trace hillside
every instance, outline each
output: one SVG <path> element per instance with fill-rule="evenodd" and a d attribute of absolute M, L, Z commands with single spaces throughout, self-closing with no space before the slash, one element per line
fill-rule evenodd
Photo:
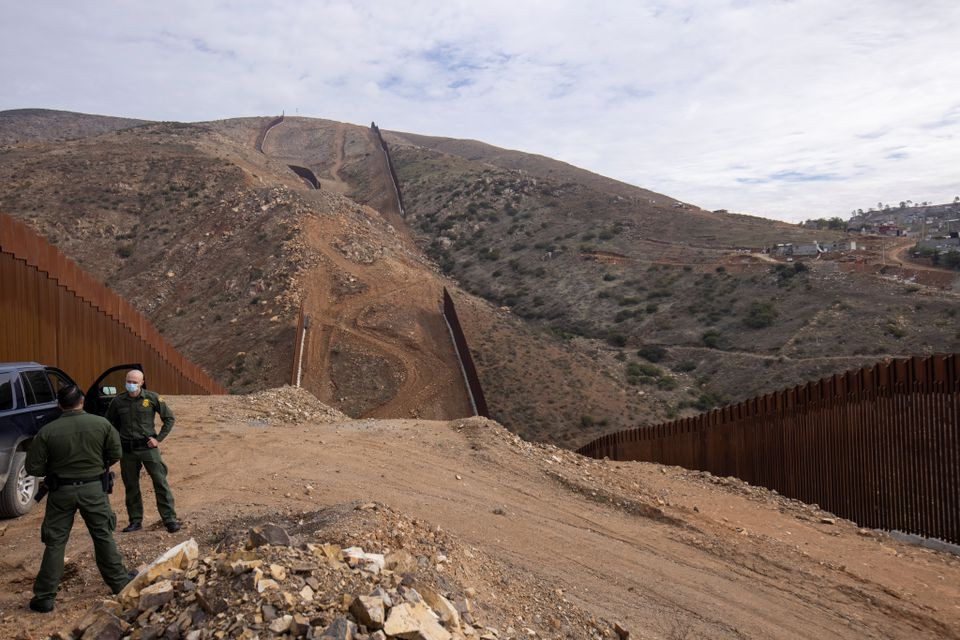
<path fill-rule="evenodd" d="M 192 588 L 212 604 L 218 589 L 224 588 L 237 633 L 247 627 L 263 638 L 280 637 L 255 618 L 267 603 L 280 615 L 303 614 L 320 629 L 345 612 L 353 597 L 375 588 L 396 589 L 399 583 L 442 592 L 454 602 L 470 601 L 470 624 L 497 630 L 496 638 L 616 638 L 614 622 L 631 632 L 630 638 L 960 638 L 960 561 L 953 556 L 900 543 L 884 533 L 862 529 L 816 509 L 736 481 L 659 465 L 588 460 L 554 447 L 525 443 L 492 421 L 344 420 L 303 395 L 284 390 L 247 397 L 170 397 L 180 425 L 163 445 L 184 529 L 176 535 L 166 534 L 148 505 L 144 532 L 117 536 L 121 552 L 135 564 L 148 562 L 172 545 L 193 536 L 210 562 Z M 5 588 L 0 591 L 0 636 L 37 637 L 79 623 L 86 609 L 108 593 L 96 574 L 89 537 L 75 531 L 63 591 L 51 617 L 32 615 L 25 608 L 41 545 L 36 533 L 42 513 L 38 511 L 0 526 L 0 564 Z M 250 528 L 268 522 L 280 523 L 299 544 L 355 546 L 382 554 L 411 554 L 398 574 L 373 576 L 321 560 L 305 548 L 266 547 L 240 550 Z M 228 562 L 261 558 L 276 564 L 280 589 L 258 595 L 245 575 L 231 575 Z M 224 619 L 194 611 L 197 628 L 214 627 Z M 296 595 L 308 575 L 313 578 L 310 603 Z M 180 589 L 174 602 L 187 611 L 191 592 Z M 122 514 L 122 487 L 110 499 Z M 144 615 L 137 626 L 157 625 L 156 616 Z M 175 613 L 161 619 L 164 626 L 181 620 Z"/>
<path fill-rule="evenodd" d="M 578 351 L 621 359 L 618 378 L 659 402 L 631 416 L 636 420 L 669 418 L 859 366 L 889 355 L 941 352 L 960 348 L 955 318 L 960 301 L 956 288 L 947 291 L 850 269 L 834 259 L 787 263 L 737 249 L 843 238 L 838 232 L 816 231 L 748 216 L 706 211 L 545 158 L 498 149 L 481 143 L 390 133 L 394 156 L 407 204 L 408 221 L 421 247 L 467 290 L 509 310 L 543 332 L 575 345 L 592 341 L 593 347 Z M 520 415 L 503 415 L 508 425 L 520 421 Z"/>
<path fill-rule="evenodd" d="M 494 418 L 526 438 L 577 447 L 599 434 L 690 413 L 875 361 L 884 356 L 958 350 L 957 292 L 916 283 L 903 273 L 832 259 L 788 263 L 741 249 L 840 237 L 760 218 L 710 211 L 545 158 L 479 143 L 386 131 L 407 207 L 405 219 L 397 208 L 385 160 L 369 128 L 317 119 L 287 117 L 267 130 L 272 118 L 243 118 L 203 123 L 148 123 L 36 110 L 0 113 L 7 131 L 31 131 L 32 142 L 0 145 L 0 208 L 28 222 L 146 314 L 176 347 L 237 393 L 288 382 L 297 314 L 302 305 L 314 326 L 308 333 L 303 385 L 322 400 L 354 416 L 448 418 L 469 412 L 458 367 L 437 306 L 443 286 L 453 290 Z"/>
<path fill-rule="evenodd" d="M 0 111 L 0 144 L 13 144 L 37 141 L 62 141 L 82 138 L 130 128 L 147 123 L 142 120 L 85 114 L 45 109 L 18 109 L 14 110 Z"/>

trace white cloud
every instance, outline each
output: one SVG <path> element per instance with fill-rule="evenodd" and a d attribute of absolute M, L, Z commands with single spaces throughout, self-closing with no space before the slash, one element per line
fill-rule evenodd
<path fill-rule="evenodd" d="M 596 3 L 531 1 L 429 2 L 266 1 L 209 3 L 172 2 L 6 3 L 0 34 L 0 71 L 5 80 L 0 109 L 34 106 L 161 119 L 197 120 L 285 111 L 436 135 L 467 137 L 551 156 L 697 204 L 789 219 L 840 214 L 881 201 L 952 199 L 960 190 L 957 170 L 960 97 L 954 86 L 960 75 L 960 5 L 952 1 L 930 0 L 911 6 L 895 0 L 840 3 L 824 0 L 659 2 L 652 0 Z"/>

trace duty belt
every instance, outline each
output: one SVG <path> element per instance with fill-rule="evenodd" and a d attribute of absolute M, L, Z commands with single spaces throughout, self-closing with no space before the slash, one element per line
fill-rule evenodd
<path fill-rule="evenodd" d="M 124 452 L 130 452 L 132 451 L 149 449 L 148 442 L 149 438 L 143 437 L 144 438 L 132 439 L 121 439 L 121 447 Z"/>
<path fill-rule="evenodd" d="M 67 485 L 81 485 L 101 481 L 102 474 L 93 477 L 74 479 L 57 477 L 57 485 L 61 487 Z"/>

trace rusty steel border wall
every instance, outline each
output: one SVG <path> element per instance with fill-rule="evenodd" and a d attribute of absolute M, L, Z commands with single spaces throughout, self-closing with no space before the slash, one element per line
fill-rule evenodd
<path fill-rule="evenodd" d="M 459 320 L 452 297 L 444 286 L 442 312 L 450 330 L 455 349 L 460 363 L 469 395 L 476 415 L 490 417 L 488 408 L 476 368 L 469 349 L 466 338 Z"/>
<path fill-rule="evenodd" d="M 36 361 L 64 369 L 86 388 L 101 371 L 118 364 L 137 362 L 143 364 L 150 388 L 168 394 L 225 394 L 227 390 L 166 342 L 152 324 L 125 300 L 92 277 L 26 225 L 6 214 L 0 215 L 0 361 Z"/>
<path fill-rule="evenodd" d="M 866 527 L 897 530 L 960 544 L 960 354 L 894 359 L 772 393 L 692 417 L 605 435 L 580 448 L 577 452 L 595 458 L 648 461 L 707 471 L 719 476 L 733 476 L 827 510 Z"/>
<path fill-rule="evenodd" d="M 290 386 L 300 387 L 300 379 L 302 371 L 306 347 L 305 343 L 306 335 L 306 330 L 309 322 L 307 317 L 304 313 L 304 304 L 301 303 L 298 314 L 297 326 L 294 336 L 294 340 L 293 357 L 291 367 Z"/>
<path fill-rule="evenodd" d="M 387 145 L 381 134 L 379 127 L 372 121 L 371 129 L 377 138 L 385 157 L 394 188 L 398 206 L 401 214 L 404 218 L 406 215 L 398 177 Z"/>
<path fill-rule="evenodd" d="M 274 118 L 267 123 L 258 133 L 255 143 L 255 149 L 263 155 L 263 145 L 267 135 L 273 127 L 283 122 L 285 116 L 281 115 Z"/>

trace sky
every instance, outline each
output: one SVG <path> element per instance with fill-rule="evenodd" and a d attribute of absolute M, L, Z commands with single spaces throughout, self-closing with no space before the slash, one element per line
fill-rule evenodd
<path fill-rule="evenodd" d="M 960 194 L 960 3 L 955 0 L 595 0 L 591 2 L 524 0 L 365 2 L 343 0 L 100 2 L 0 0 L 0 110 L 32 107 L 161 120 L 197 121 L 285 112 L 431 135 L 476 139 L 500 146 L 545 155 L 709 209 L 724 209 L 792 221 L 831 216 L 849 217 L 851 210 L 907 200 L 945 202 Z"/>

